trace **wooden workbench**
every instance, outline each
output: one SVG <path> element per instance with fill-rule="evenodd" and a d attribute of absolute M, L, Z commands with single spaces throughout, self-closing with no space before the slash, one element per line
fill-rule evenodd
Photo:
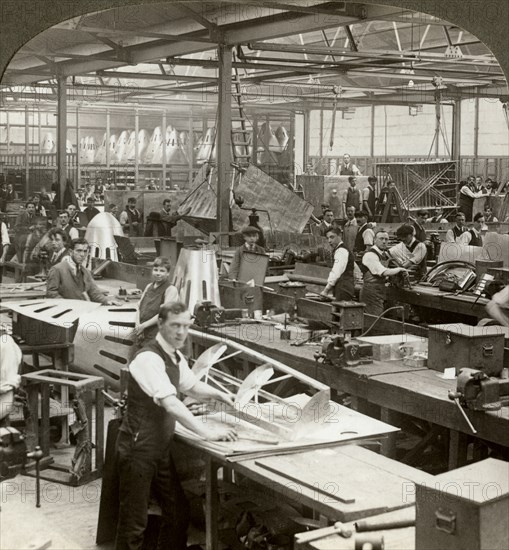
<path fill-rule="evenodd" d="M 386 289 L 386 301 L 393 302 L 405 303 L 417 306 L 459 314 L 470 317 L 475 320 L 488 317 L 485 308 L 488 301 L 485 297 L 479 297 L 469 293 L 455 295 L 454 293 L 440 291 L 437 287 L 416 284 L 410 289 L 402 289 L 389 286 Z"/>
<path fill-rule="evenodd" d="M 358 411 L 371 415 L 380 415 L 380 420 L 399 427 L 401 421 L 398 417 L 401 413 L 446 429 L 449 435 L 449 469 L 458 467 L 466 463 L 467 435 L 473 435 L 456 406 L 448 397 L 448 390 L 455 390 L 456 380 L 444 380 L 439 372 L 430 369 L 404 366 L 401 361 L 379 362 L 353 367 L 339 368 L 319 363 L 314 360 L 314 353 L 322 349 L 318 346 L 292 346 L 290 342 L 280 340 L 279 331 L 272 326 L 261 324 L 229 326 L 215 333 L 248 345 L 253 349 L 289 365 L 293 368 L 324 383 L 340 393 L 348 393 L 356 398 Z M 504 406 L 497 412 L 466 411 L 477 432 L 476 437 L 509 449 L 509 406 Z M 389 441 L 383 447 L 384 455 L 394 456 L 394 438 L 389 437 Z"/>
<path fill-rule="evenodd" d="M 264 496 L 275 503 L 282 498 L 306 507 L 331 522 L 340 521 L 346 522 L 413 506 L 415 502 L 415 482 L 431 483 L 434 477 L 421 471 L 399 463 L 359 446 L 350 445 L 317 449 L 286 455 L 276 455 L 255 459 L 231 461 L 213 450 L 204 449 L 200 441 L 185 439 L 176 436 L 178 440 L 201 452 L 206 460 L 206 550 L 219 549 L 218 530 L 219 503 L 218 480 L 218 471 L 221 467 L 227 472 L 226 477 L 230 477 L 233 471 L 263 486 Z"/>

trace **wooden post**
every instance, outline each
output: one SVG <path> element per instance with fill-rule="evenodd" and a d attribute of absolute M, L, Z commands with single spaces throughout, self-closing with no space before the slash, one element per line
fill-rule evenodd
<path fill-rule="evenodd" d="M 296 187 L 295 170 L 295 156 L 294 141 L 295 129 L 295 113 L 291 112 L 290 115 L 290 125 L 289 140 L 287 146 L 289 149 L 289 163 L 290 161 L 289 171 L 290 181 L 293 189 L 297 188 Z"/>
<path fill-rule="evenodd" d="M 307 166 L 310 161 L 310 110 L 306 109 L 304 113 L 303 119 L 304 123 L 304 136 L 303 140 L 304 145 L 303 164 L 301 173 L 305 175 Z"/>
<path fill-rule="evenodd" d="M 105 153 L 106 167 L 109 171 L 110 167 L 111 158 L 110 155 L 110 147 L 111 127 L 111 123 L 110 112 L 108 108 L 106 111 L 106 151 Z"/>
<path fill-rule="evenodd" d="M 475 99 L 475 104 L 474 127 L 474 155 L 473 168 L 472 173 L 476 175 L 478 168 L 478 155 L 479 133 L 479 99 L 478 95 Z M 476 88 L 476 93 L 478 93 L 478 88 Z"/>
<path fill-rule="evenodd" d="M 139 190 L 139 181 L 138 183 L 139 175 L 139 152 L 138 148 L 139 126 L 139 113 L 137 108 L 135 111 L 135 143 L 134 170 L 135 188 Z"/>
<path fill-rule="evenodd" d="M 216 140 L 217 146 L 217 231 L 220 233 L 228 233 L 229 229 L 230 209 L 230 187 L 233 170 L 231 166 L 232 159 L 231 146 L 231 131 L 232 127 L 231 114 L 232 47 L 222 44 L 218 44 L 218 51 L 219 75 L 218 78 L 219 85 L 218 104 L 218 124 Z"/>
<path fill-rule="evenodd" d="M 370 156 L 372 160 L 374 156 L 374 144 L 375 122 L 375 104 L 371 104 L 371 125 L 370 146 Z"/>
<path fill-rule="evenodd" d="M 206 550 L 216 550 L 218 547 L 218 527 L 217 527 L 219 511 L 218 482 L 217 475 L 218 469 L 218 465 L 213 461 L 211 457 L 207 457 L 206 462 L 205 474 L 206 476 L 206 509 L 205 513 L 206 517 Z M 218 82 L 222 82 L 220 78 Z"/>
<path fill-rule="evenodd" d="M 187 146 L 188 160 L 188 171 L 189 169 L 188 178 L 188 185 L 190 189 L 192 187 L 193 179 L 193 175 L 194 157 L 193 153 L 194 143 L 194 114 L 192 109 L 188 121 L 188 142 Z"/>
<path fill-rule="evenodd" d="M 461 100 L 456 100 L 452 107 L 452 135 L 451 160 L 459 161 L 461 154 Z"/>
<path fill-rule="evenodd" d="M 161 191 L 166 191 L 166 127 L 167 123 L 165 110 L 162 114 L 162 125 L 161 129 L 162 137 L 162 180 Z"/>
<path fill-rule="evenodd" d="M 79 104 L 76 107 L 76 119 L 75 117 L 76 123 L 76 190 L 78 190 L 80 186 L 81 174 L 80 151 L 80 132 L 79 109 Z"/>
<path fill-rule="evenodd" d="M 67 175 L 66 170 L 66 145 L 67 123 L 67 82 L 65 77 L 59 77 L 57 81 L 57 180 L 59 184 L 60 198 L 59 208 L 63 209 L 65 207 L 64 202 L 64 195 L 66 184 Z"/>
<path fill-rule="evenodd" d="M 9 112 L 7 109 L 6 114 L 6 132 L 7 148 L 6 148 L 8 156 L 10 153 L 10 127 Z"/>
<path fill-rule="evenodd" d="M 25 200 L 28 200 L 29 196 L 29 167 L 30 163 L 29 150 L 30 146 L 29 141 L 29 114 L 28 105 L 25 105 L 25 187 L 24 192 L 25 196 Z"/>

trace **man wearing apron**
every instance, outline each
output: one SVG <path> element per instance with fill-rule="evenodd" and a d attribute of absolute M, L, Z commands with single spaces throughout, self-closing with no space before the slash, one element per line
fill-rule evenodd
<path fill-rule="evenodd" d="M 179 350 L 184 346 L 192 319 L 186 305 L 178 302 L 172 302 L 161 307 L 158 320 L 159 334 L 138 351 L 129 366 L 127 408 L 117 440 L 117 454 L 120 484 L 119 495 L 120 499 L 119 518 L 117 527 L 116 550 L 138 550 L 142 548 L 146 526 L 151 489 L 158 498 L 163 514 L 157 549 L 182 550 L 186 548 L 188 515 L 186 511 L 188 506 L 177 476 L 170 452 L 171 443 L 176 420 L 205 440 L 216 441 L 233 441 L 237 439 L 236 431 L 227 426 L 210 427 L 201 420 L 197 420 L 177 396 L 180 391 L 199 400 L 213 399 L 230 407 L 234 406 L 231 397 L 198 380 L 190 369 L 186 359 Z"/>
<path fill-rule="evenodd" d="M 329 296 L 333 293 L 334 298 L 339 301 L 344 300 L 355 300 L 354 279 L 354 258 L 352 253 L 346 247 L 343 242 L 341 228 L 333 227 L 327 231 L 326 236 L 329 244 L 332 250 L 332 260 L 331 271 L 328 278 L 326 286 L 320 295 Z"/>
<path fill-rule="evenodd" d="M 401 267 L 393 268 L 387 268 L 388 264 L 389 258 L 386 252 L 389 240 L 389 236 L 387 231 L 381 230 L 376 234 L 373 247 L 363 255 L 362 262 L 364 277 L 363 282 L 363 286 L 360 293 L 360 300 L 366 304 L 365 312 L 369 314 L 377 316 L 382 314 L 384 310 L 385 288 L 385 283 L 388 277 L 396 275 L 400 273 L 407 273 L 407 270 Z"/>

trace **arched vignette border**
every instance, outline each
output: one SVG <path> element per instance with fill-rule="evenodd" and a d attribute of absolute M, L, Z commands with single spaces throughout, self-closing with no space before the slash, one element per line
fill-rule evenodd
<path fill-rule="evenodd" d="M 42 31 L 71 18 L 97 11 L 143 4 L 166 3 L 158 0 L 3 0 L 0 3 L 0 72 L 2 76 L 12 57 L 22 46 Z M 509 34 L 506 29 L 509 18 L 509 2 L 505 0 L 369 0 L 365 2 L 355 2 L 345 0 L 349 3 L 359 3 L 407 9 L 435 16 L 458 26 L 474 35 L 486 45 L 495 56 L 509 83 Z M 203 0 L 204 4 L 213 4 L 216 0 Z"/>

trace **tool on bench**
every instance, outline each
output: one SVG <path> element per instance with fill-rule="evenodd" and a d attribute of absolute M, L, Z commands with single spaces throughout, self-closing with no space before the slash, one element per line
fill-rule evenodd
<path fill-rule="evenodd" d="M 321 529 L 315 534 L 306 535 L 305 540 L 306 543 L 319 540 L 326 537 L 336 534 L 344 538 L 350 538 L 352 535 L 352 531 L 345 528 L 342 522 L 336 522 L 333 527 L 334 530 L 332 531 L 328 529 L 327 530 Z"/>
<path fill-rule="evenodd" d="M 355 538 L 355 550 L 384 550 L 385 546 L 384 541 L 384 537 L 377 535 L 362 535 Z"/>

